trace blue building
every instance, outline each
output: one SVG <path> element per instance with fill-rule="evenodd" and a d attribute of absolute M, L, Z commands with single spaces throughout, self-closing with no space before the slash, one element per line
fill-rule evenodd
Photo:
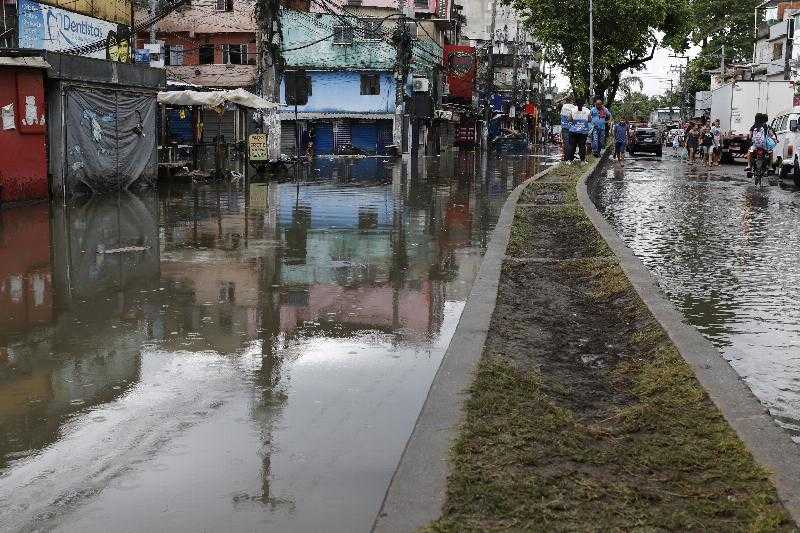
<path fill-rule="evenodd" d="M 396 99 L 395 82 L 393 75 L 395 52 L 386 35 L 391 27 L 382 28 L 378 19 L 353 20 L 355 24 L 364 24 L 365 31 L 355 31 L 335 15 L 286 10 L 282 10 L 282 22 L 287 75 L 281 84 L 282 153 L 293 154 L 298 138 L 303 153 L 308 142 L 313 142 L 315 154 L 333 154 L 350 145 L 370 154 L 382 154 L 392 142 L 392 129 Z M 294 107 L 286 105 L 286 78 L 299 70 L 304 71 L 310 82 L 310 92 L 307 104 L 297 107 L 297 122 Z M 373 32 L 375 38 L 366 38 L 367 30 Z"/>

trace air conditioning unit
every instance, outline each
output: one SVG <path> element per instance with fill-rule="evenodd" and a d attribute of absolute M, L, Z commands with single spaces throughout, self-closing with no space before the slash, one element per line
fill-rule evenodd
<path fill-rule="evenodd" d="M 429 92 L 429 86 L 430 84 L 428 78 L 414 78 L 412 83 L 412 87 L 414 92 Z"/>

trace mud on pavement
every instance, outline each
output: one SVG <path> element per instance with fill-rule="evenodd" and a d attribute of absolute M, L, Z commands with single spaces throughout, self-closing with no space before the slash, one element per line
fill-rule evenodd
<path fill-rule="evenodd" d="M 443 516 L 429 529 L 443 531 L 514 529 L 547 530 L 790 530 L 795 529 L 765 472 L 756 463 L 704 391 L 690 369 L 641 300 L 588 219 L 575 204 L 554 205 L 552 193 L 573 187 L 579 171 L 560 169 L 548 178 L 561 184 L 533 183 L 521 200 L 501 276 L 497 302 L 483 354 L 466 406 L 466 419 L 451 454 L 451 473 Z"/>

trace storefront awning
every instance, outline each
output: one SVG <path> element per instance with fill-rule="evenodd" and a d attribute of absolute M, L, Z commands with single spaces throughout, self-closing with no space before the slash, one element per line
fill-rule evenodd
<path fill-rule="evenodd" d="M 42 57 L 18 57 L 0 56 L 0 66 L 23 67 L 31 68 L 48 69 L 50 68 L 50 64 L 45 61 Z"/>
<path fill-rule="evenodd" d="M 233 90 L 204 92 L 191 90 L 179 91 L 164 91 L 158 93 L 158 101 L 160 104 L 180 106 L 203 106 L 215 108 L 219 108 L 225 104 L 230 103 L 253 109 L 275 109 L 279 105 L 240 88 Z"/>

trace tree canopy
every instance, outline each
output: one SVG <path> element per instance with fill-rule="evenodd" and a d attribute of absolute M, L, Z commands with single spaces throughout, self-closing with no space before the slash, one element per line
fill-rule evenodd
<path fill-rule="evenodd" d="M 690 36 L 691 43 L 701 47 L 700 54 L 690 62 L 687 81 L 689 94 L 694 94 L 695 91 L 708 89 L 711 77 L 704 72 L 718 67 L 721 63 L 723 44 L 725 48 L 725 63 L 746 63 L 752 61 L 753 47 L 753 13 L 760 0 L 692 0 L 693 31 Z"/>
<path fill-rule="evenodd" d="M 595 92 L 611 102 L 615 99 L 623 73 L 629 70 L 640 70 L 653 56 L 656 48 L 661 45 L 681 50 L 687 48 L 693 25 L 693 12 L 690 0 L 594 0 L 594 31 L 595 41 L 594 54 Z M 575 96 L 589 98 L 589 93 L 589 25 L 588 0 L 577 3 L 560 0 L 504 0 L 517 9 L 532 34 L 543 46 L 548 59 L 562 67 L 569 77 Z"/>

